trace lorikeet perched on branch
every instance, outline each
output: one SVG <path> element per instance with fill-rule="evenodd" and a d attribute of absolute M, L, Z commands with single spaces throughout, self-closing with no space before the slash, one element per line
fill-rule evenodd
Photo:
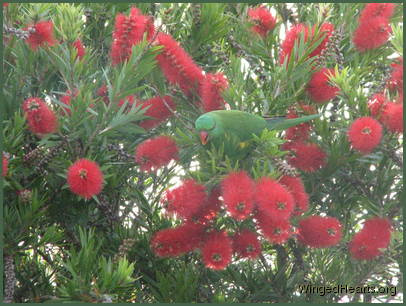
<path fill-rule="evenodd" d="M 320 116 L 319 114 L 305 116 L 300 118 L 288 119 L 284 117 L 263 118 L 253 114 L 236 110 L 216 110 L 201 115 L 195 122 L 195 129 L 199 132 L 201 141 L 203 145 L 212 144 L 217 147 L 224 145 L 224 153 L 231 158 L 242 157 L 249 152 L 253 138 L 253 134 L 259 136 L 265 128 L 272 130 L 283 130 L 295 125 L 312 120 Z"/>

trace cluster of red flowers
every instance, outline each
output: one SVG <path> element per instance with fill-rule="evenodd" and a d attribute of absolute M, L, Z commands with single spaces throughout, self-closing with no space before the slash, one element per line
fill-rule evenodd
<path fill-rule="evenodd" d="M 330 76 L 335 76 L 335 70 L 333 69 L 323 68 L 318 71 L 314 72 L 306 88 L 307 92 L 312 100 L 313 101 L 320 104 L 327 102 L 334 98 L 339 92 L 339 88 L 330 84 Z"/>
<path fill-rule="evenodd" d="M 3 152 L 2 157 L 2 175 L 3 177 L 7 176 L 8 170 L 8 159 L 7 157 Z"/>
<path fill-rule="evenodd" d="M 342 226 L 336 218 L 332 217 L 310 216 L 306 218 L 299 221 L 298 236 L 299 241 L 311 247 L 316 248 L 323 248 L 332 246 L 337 244 L 341 240 L 342 234 Z"/>
<path fill-rule="evenodd" d="M 103 174 L 98 165 L 98 164 L 90 160 L 82 158 L 78 160 L 73 164 L 69 168 L 67 174 L 67 181 L 70 188 L 72 192 L 86 199 L 88 199 L 95 195 L 99 194 L 103 187 Z"/>
<path fill-rule="evenodd" d="M 293 141 L 284 143 L 281 147 L 284 150 L 290 151 L 290 153 L 287 157 L 287 161 L 293 166 L 303 171 L 308 172 L 314 172 L 325 166 L 327 157 L 325 152 L 315 143 L 299 141 Z"/>
<path fill-rule="evenodd" d="M 128 17 L 120 13 L 116 16 L 114 32 L 113 33 L 113 41 L 111 49 L 111 56 L 113 65 L 116 65 L 124 61 L 128 60 L 131 55 L 133 46 L 137 44 L 143 39 L 144 33 L 147 33 L 147 38 L 149 41 L 153 37 L 155 29 L 152 19 L 148 16 L 142 15 L 139 9 L 132 7 Z"/>
<path fill-rule="evenodd" d="M 403 58 L 401 57 L 391 64 L 392 70 L 390 78 L 387 81 L 387 87 L 389 90 L 396 91 L 400 94 L 403 95 Z"/>
<path fill-rule="evenodd" d="M 204 77 L 202 69 L 197 65 L 190 56 L 170 34 L 158 33 L 157 38 L 157 44 L 163 47 L 160 54 L 158 54 L 156 58 L 163 73 L 167 79 L 171 84 L 178 85 L 185 94 L 190 94 L 193 89 L 197 89 Z"/>
<path fill-rule="evenodd" d="M 349 251 L 351 255 L 354 259 L 363 260 L 370 260 L 382 254 L 382 250 L 388 247 L 390 242 L 392 229 L 391 224 L 388 219 L 384 218 L 375 217 L 367 220 L 366 221 L 362 230 L 355 234 L 350 242 L 348 246 Z"/>
<path fill-rule="evenodd" d="M 229 234 L 225 229 L 221 230 L 216 229 L 216 218 L 219 213 L 223 216 L 228 216 L 247 225 L 246 220 L 254 220 L 252 227 L 257 229 L 262 236 L 271 243 L 278 244 L 284 243 L 296 233 L 290 221 L 291 217 L 300 215 L 307 211 L 309 198 L 300 177 L 282 176 L 278 181 L 267 177 L 259 178 L 256 182 L 251 179 L 246 171 L 236 171 L 230 173 L 221 180 L 220 188 L 214 187 L 208 197 L 205 187 L 192 179 L 185 180 L 180 186 L 166 192 L 162 202 L 168 213 L 184 220 L 180 226 L 159 231 L 151 238 L 151 249 L 159 256 L 176 256 L 200 248 L 204 265 L 211 269 L 223 269 L 231 262 L 233 253 L 239 258 L 255 259 L 261 252 L 261 243 L 258 233 L 244 225 L 233 234 Z M 337 244 L 341 237 L 341 226 L 336 218 L 312 216 L 301 220 L 298 233 L 298 240 L 311 247 L 327 247 Z"/>
<path fill-rule="evenodd" d="M 23 110 L 26 116 L 29 128 L 32 132 L 38 135 L 50 134 L 56 131 L 58 124 L 57 118 L 54 112 L 47 105 L 42 99 L 38 98 L 29 98 L 24 101 L 23 106 Z"/>
<path fill-rule="evenodd" d="M 250 21 L 254 24 L 251 29 L 253 30 L 251 31 L 258 33 L 261 37 L 266 37 L 269 32 L 270 31 L 274 28 L 276 23 L 276 19 L 275 18 L 267 8 L 263 6 L 260 6 L 256 8 L 249 8 L 247 13 Z"/>
<path fill-rule="evenodd" d="M 348 138 L 353 148 L 359 151 L 364 154 L 370 153 L 375 147 L 379 145 L 382 137 L 382 126 L 378 121 L 371 117 L 361 117 L 354 121 L 350 127 L 348 131 Z"/>
<path fill-rule="evenodd" d="M 217 73 L 215 74 L 207 73 L 203 79 L 200 88 L 200 95 L 202 103 L 202 107 L 205 112 L 209 112 L 215 110 L 224 109 L 224 106 L 226 103 L 222 97 L 221 94 L 224 90 L 228 88 L 228 82 L 222 73 Z"/>
<path fill-rule="evenodd" d="M 359 52 L 363 52 L 375 49 L 383 45 L 387 42 L 392 31 L 390 26 L 389 21 L 394 12 L 395 4 L 391 3 L 367 3 L 365 6 L 360 15 L 359 24 L 353 35 L 353 42 Z"/>
<path fill-rule="evenodd" d="M 143 114 L 146 116 L 151 117 L 140 122 L 139 125 L 143 128 L 147 130 L 151 129 L 159 125 L 166 120 L 172 116 L 176 108 L 176 106 L 174 102 L 170 96 L 159 97 L 159 96 L 144 101 L 140 103 L 142 108 L 142 109 L 147 108 L 146 112 Z"/>
<path fill-rule="evenodd" d="M 291 27 L 286 33 L 285 39 L 281 44 L 281 48 L 279 61 L 282 66 L 286 58 L 289 62 L 292 55 L 293 50 L 296 44 L 298 44 L 302 34 L 304 38 L 304 42 L 315 40 L 317 40 L 314 36 L 316 28 L 314 26 L 311 30 L 306 26 L 302 24 L 296 24 Z M 319 35 L 325 35 L 323 40 L 321 42 L 309 55 L 309 57 L 313 57 L 321 54 L 321 52 L 325 49 L 330 38 L 334 30 L 334 26 L 329 23 L 325 23 L 320 26 Z M 310 37 L 309 36 L 310 31 L 312 33 Z"/>
<path fill-rule="evenodd" d="M 306 122 L 305 122 L 292 127 L 288 128 L 285 133 L 285 138 L 288 140 L 295 141 L 297 140 L 302 141 L 306 141 L 309 139 L 309 135 L 311 128 L 311 127 L 310 123 Z M 290 109 L 287 114 L 286 118 L 288 119 L 292 119 L 297 118 L 299 117 L 295 110 L 294 109 Z"/>
<path fill-rule="evenodd" d="M 136 147 L 135 160 L 140 166 L 142 171 L 148 171 L 146 172 L 156 171 L 157 169 L 166 165 L 172 160 L 178 160 L 178 149 L 175 141 L 171 137 L 165 136 L 159 136 L 154 138 L 146 140 Z"/>
<path fill-rule="evenodd" d="M 72 43 L 73 46 L 76 50 L 77 54 L 76 57 L 80 60 L 84 57 L 86 52 L 85 49 L 85 48 L 81 40 L 79 39 L 78 39 Z"/>
<path fill-rule="evenodd" d="M 28 30 L 28 28 L 32 28 L 33 29 L 30 33 L 26 41 L 31 48 L 33 51 L 37 50 L 39 46 L 40 47 L 48 45 L 48 46 L 52 46 L 56 43 L 56 39 L 54 38 L 53 29 L 53 22 L 51 21 L 41 21 L 29 27 L 24 28 L 24 30 Z"/>

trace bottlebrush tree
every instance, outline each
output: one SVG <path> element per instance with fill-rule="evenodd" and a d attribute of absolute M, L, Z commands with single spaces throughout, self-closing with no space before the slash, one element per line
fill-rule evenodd
<path fill-rule="evenodd" d="M 52 3 L 11 3 L 3 6 L 3 51 L 2 156 L 4 300 L 10 302 L 288 302 L 389 301 L 402 299 L 402 253 L 403 85 L 403 7 L 402 3 L 244 4 L 195 3 L 90 3 L 86 4 Z M 299 290 L 305 284 L 320 286 L 396 286 L 398 290 L 379 294 L 330 292 L 323 295 Z M 274 123 L 285 117 L 292 120 L 311 115 L 318 118 L 279 130 L 260 129 L 250 135 L 252 121 L 244 119 L 247 114 L 273 118 Z M 207 129 L 197 130 L 196 120 L 205 113 Z M 243 111 L 244 117 L 233 117 L 230 110 Z M 215 110 L 225 110 L 219 117 L 211 116 Z"/>

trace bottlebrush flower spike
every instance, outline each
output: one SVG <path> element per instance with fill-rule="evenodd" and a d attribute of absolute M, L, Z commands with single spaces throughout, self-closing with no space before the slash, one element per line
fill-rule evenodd
<path fill-rule="evenodd" d="M 381 118 L 382 123 L 383 123 L 388 130 L 394 133 L 403 133 L 403 104 L 391 102 L 389 102 L 384 105 Z"/>
<path fill-rule="evenodd" d="M 255 200 L 257 205 L 258 211 L 262 213 L 275 219 L 288 219 L 291 215 L 293 211 L 294 207 L 294 199 L 291 193 L 282 185 L 276 181 L 267 177 L 263 177 L 257 182 L 256 187 Z"/>
<path fill-rule="evenodd" d="M 224 90 L 228 88 L 228 82 L 222 73 L 218 73 L 214 74 L 208 73 L 202 80 L 200 90 L 200 94 L 202 103 L 203 111 L 207 112 L 224 109 L 225 102 L 221 94 Z"/>
<path fill-rule="evenodd" d="M 194 249 L 198 248 L 200 244 L 204 239 L 204 233 L 205 235 L 204 226 L 190 222 L 186 223 L 181 225 L 174 228 L 170 228 L 159 231 L 154 234 L 151 240 L 150 245 L 151 249 L 157 256 L 164 257 L 175 257 L 187 252 L 193 251 Z"/>
<path fill-rule="evenodd" d="M 360 15 L 360 22 L 367 21 L 374 18 L 379 17 L 385 18 L 387 19 L 391 18 L 394 12 L 396 5 L 397 4 L 391 3 L 367 3 L 362 11 Z"/>
<path fill-rule="evenodd" d="M 206 267 L 215 270 L 223 270 L 231 262 L 232 254 L 232 242 L 225 231 L 218 232 L 214 231 L 208 235 L 202 248 L 202 258 L 204 263 Z"/>
<path fill-rule="evenodd" d="M 351 255 L 354 259 L 363 260 L 370 260 L 382 254 L 382 250 L 388 247 L 390 242 L 392 229 L 389 220 L 385 218 L 374 217 L 366 221 L 361 231 L 360 231 L 354 235 L 348 246 L 349 251 Z"/>
<path fill-rule="evenodd" d="M 113 65 L 116 65 L 124 61 L 128 60 L 131 55 L 133 46 L 138 44 L 143 38 L 146 32 L 148 41 L 153 37 L 155 29 L 152 20 L 149 16 L 144 16 L 136 7 L 132 7 L 128 17 L 120 13 L 116 17 L 115 22 L 115 26 L 113 34 L 113 41 L 111 49 L 111 56 Z"/>
<path fill-rule="evenodd" d="M 77 52 L 77 56 L 75 56 L 81 60 L 84 56 L 86 52 L 84 46 L 81 40 L 79 39 L 77 39 L 74 43 L 73 41 L 73 46 L 76 50 Z"/>
<path fill-rule="evenodd" d="M 42 47 L 46 45 L 51 46 L 53 46 L 56 42 L 53 32 L 53 22 L 51 21 L 41 21 L 37 23 L 30 27 L 24 28 L 24 30 L 28 30 L 28 28 L 32 28 L 34 32 L 31 32 L 26 40 L 26 43 L 30 46 L 32 50 L 37 51 L 38 47 Z"/>
<path fill-rule="evenodd" d="M 377 17 L 372 19 L 364 20 L 359 24 L 353 35 L 353 39 L 352 40 L 356 48 L 360 52 L 364 52 L 368 50 L 372 50 L 378 48 L 383 45 L 387 42 L 392 31 L 387 19 L 383 17 Z"/>
<path fill-rule="evenodd" d="M 68 168 L 67 178 L 68 184 L 72 192 L 86 199 L 88 199 L 95 195 L 99 194 L 103 187 L 103 174 L 96 162 L 83 158 L 78 160 Z"/>
<path fill-rule="evenodd" d="M 108 89 L 106 85 L 107 84 L 103 84 L 99 89 L 98 87 L 96 94 L 97 96 L 102 97 L 104 103 L 107 105 L 109 104 Z"/>
<path fill-rule="evenodd" d="M 57 118 L 53 111 L 52 111 L 42 99 L 38 98 L 29 98 L 24 101 L 23 106 L 23 110 L 26 116 L 29 128 L 32 132 L 39 135 L 52 133 L 56 131 L 57 127 Z"/>
<path fill-rule="evenodd" d="M 182 185 L 174 189 L 166 191 L 166 192 L 162 201 L 169 214 L 175 214 L 180 217 L 186 219 L 192 219 L 192 217 L 198 215 L 204 204 L 206 203 L 207 197 L 204 186 L 198 183 L 192 179 L 188 179 L 182 183 Z"/>
<path fill-rule="evenodd" d="M 287 161 L 293 166 L 303 171 L 308 172 L 313 172 L 318 170 L 323 167 L 326 163 L 326 154 L 317 144 L 311 143 L 305 143 L 297 141 L 283 144 L 281 149 L 291 151 L 294 155 L 287 157 Z"/>
<path fill-rule="evenodd" d="M 219 198 L 221 194 L 221 190 L 220 187 L 216 186 L 211 191 L 207 199 L 206 203 L 205 203 L 197 214 L 193 216 L 193 220 L 194 220 L 198 223 L 205 224 L 209 223 L 212 220 L 216 218 L 218 212 L 220 211 L 221 207 L 221 202 Z"/>
<path fill-rule="evenodd" d="M 141 170 L 149 172 L 156 171 L 157 169 L 167 165 L 171 160 L 178 160 L 178 149 L 175 141 L 171 137 L 165 136 L 159 136 L 154 138 L 146 140 L 137 146 L 135 154 L 135 161 L 141 166 Z"/>
<path fill-rule="evenodd" d="M 3 153 L 2 160 L 2 175 L 3 177 L 7 176 L 8 170 L 8 160 L 7 156 Z"/>
<path fill-rule="evenodd" d="M 261 245 L 256 234 L 248 229 L 244 229 L 237 233 L 233 237 L 233 249 L 240 257 L 245 258 L 249 258 L 253 259 L 257 257 L 261 252 Z"/>
<path fill-rule="evenodd" d="M 293 234 L 292 227 L 288 219 L 278 218 L 274 218 L 260 212 L 256 214 L 256 218 L 259 229 L 261 230 L 263 235 L 270 243 L 281 244 L 285 243 Z"/>
<path fill-rule="evenodd" d="M 387 101 L 385 96 L 381 93 L 376 93 L 368 102 L 368 108 L 372 117 L 376 118 L 380 117 L 380 115 L 384 105 Z"/>
<path fill-rule="evenodd" d="M 403 58 L 398 58 L 397 61 L 391 64 L 392 70 L 391 75 L 387 82 L 387 86 L 389 90 L 395 91 L 399 91 L 397 92 L 403 93 Z"/>
<path fill-rule="evenodd" d="M 72 97 L 76 97 L 78 95 L 79 91 L 75 89 L 73 95 L 69 89 L 64 96 L 61 96 L 59 100 L 64 104 L 70 107 L 63 107 L 63 110 L 60 111 L 60 113 L 63 117 L 65 114 L 70 115 L 71 115 L 71 110 L 70 105 L 71 107 L 71 101 Z"/>
<path fill-rule="evenodd" d="M 141 127 L 147 130 L 151 129 L 157 126 L 172 116 L 174 111 L 176 110 L 176 106 L 174 102 L 170 96 L 160 97 L 158 96 L 153 98 L 140 102 L 142 109 L 149 107 L 144 114 L 145 116 L 152 117 L 147 119 L 142 120 L 139 124 Z"/>
<path fill-rule="evenodd" d="M 311 129 L 311 127 L 309 123 L 302 123 L 295 126 L 286 129 L 285 135 L 286 139 L 291 140 L 295 140 L 306 141 L 309 137 L 309 133 Z M 289 119 L 298 118 L 298 116 L 296 112 L 292 110 L 289 110 L 287 116 L 285 117 Z"/>
<path fill-rule="evenodd" d="M 281 44 L 281 48 L 279 60 L 281 65 L 284 63 L 286 57 L 287 57 L 289 62 L 296 41 L 298 41 L 302 32 L 304 33 L 304 40 L 307 41 L 309 34 L 309 30 L 305 25 L 301 24 L 296 24 L 291 27 L 286 33 L 285 39 L 284 40 Z"/>
<path fill-rule="evenodd" d="M 371 152 L 377 146 L 378 146 L 382 138 L 382 133 L 383 129 L 381 125 L 378 121 L 371 117 L 362 117 L 357 119 L 353 122 L 349 128 L 348 133 L 348 138 L 353 148 L 357 150 L 363 154 L 367 154 Z"/>
<path fill-rule="evenodd" d="M 335 74 L 334 69 L 323 68 L 313 74 L 307 86 L 307 92 L 312 100 L 317 103 L 324 103 L 334 98 L 339 92 L 339 88 L 329 84 L 330 75 L 334 76 Z"/>
<path fill-rule="evenodd" d="M 256 8 L 249 8 L 247 13 L 248 13 L 249 20 L 255 24 L 252 26 L 252 30 L 260 35 L 261 36 L 265 38 L 269 31 L 270 31 L 274 28 L 276 23 L 276 19 L 275 18 L 267 8 L 263 6 L 260 6 Z"/>
<path fill-rule="evenodd" d="M 284 175 L 280 178 L 279 182 L 287 188 L 292 195 L 295 203 L 294 208 L 293 215 L 300 215 L 308 210 L 309 202 L 309 196 L 306 191 L 303 183 L 300 177 L 296 177 Z"/>
<path fill-rule="evenodd" d="M 135 97 L 132 95 L 130 95 L 124 98 L 125 99 L 120 99 L 118 105 L 117 105 L 120 109 L 124 103 L 125 105 L 125 102 L 129 102 L 128 103 L 124 111 L 127 112 L 128 112 L 132 109 L 131 108 L 135 102 Z"/>
<path fill-rule="evenodd" d="M 157 34 L 157 45 L 163 46 L 163 48 L 156 58 L 161 69 L 164 75 L 171 84 L 178 85 L 185 94 L 190 94 L 191 90 L 198 88 L 203 79 L 203 73 L 201 68 L 195 64 L 190 56 L 170 35 L 162 33 Z"/>
<path fill-rule="evenodd" d="M 298 238 L 302 243 L 314 248 L 323 248 L 332 246 L 337 244 L 341 240 L 342 232 L 342 226 L 336 218 L 332 217 L 310 216 L 306 218 L 299 221 Z"/>
<path fill-rule="evenodd" d="M 222 188 L 222 194 L 224 203 L 227 209 L 231 216 L 237 220 L 243 220 L 248 217 L 252 210 L 254 206 L 254 191 L 255 185 L 253 181 L 245 171 L 241 171 L 239 172 L 233 172 L 227 175 L 223 180 L 221 184 Z"/>

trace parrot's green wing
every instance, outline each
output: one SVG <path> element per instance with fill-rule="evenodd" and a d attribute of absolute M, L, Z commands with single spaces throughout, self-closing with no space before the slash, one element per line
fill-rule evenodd
<path fill-rule="evenodd" d="M 271 130 L 283 130 L 296 125 L 312 120 L 321 116 L 320 114 L 316 114 L 312 115 L 305 116 L 298 118 L 286 119 L 285 117 L 281 117 L 265 118 L 267 122 L 267 128 Z"/>

